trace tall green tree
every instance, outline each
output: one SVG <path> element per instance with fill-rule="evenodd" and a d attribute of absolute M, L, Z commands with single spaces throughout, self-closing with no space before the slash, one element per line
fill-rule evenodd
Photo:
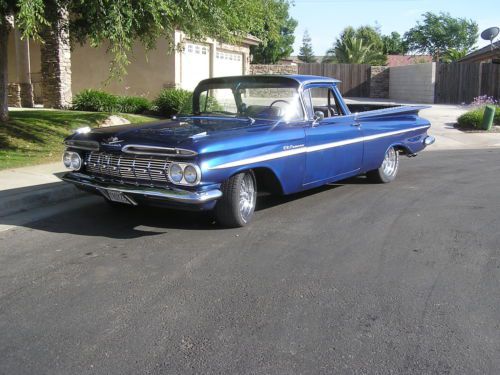
<path fill-rule="evenodd" d="M 410 50 L 415 52 L 426 53 L 433 55 L 435 61 L 440 61 L 444 52 L 453 49 L 470 51 L 475 44 L 478 37 L 478 26 L 476 22 L 472 20 L 461 18 L 454 18 L 448 13 L 443 13 L 435 14 L 430 11 L 422 15 L 423 20 L 418 22 L 416 26 L 410 29 L 404 36 L 406 42 Z"/>
<path fill-rule="evenodd" d="M 147 48 L 154 48 L 156 40 L 163 37 L 170 38 L 174 30 L 180 29 L 192 40 L 202 40 L 208 36 L 227 42 L 237 42 L 251 31 L 258 32 L 265 36 L 274 37 L 280 33 L 280 25 L 269 17 L 269 0 L 240 0 L 236 1 L 220 0 L 193 0 L 187 1 L 167 0 L 0 0 L 0 70 L 0 120 L 5 121 L 8 117 L 6 104 L 7 96 L 5 84 L 7 80 L 7 39 L 12 25 L 6 20 L 14 18 L 16 26 L 20 29 L 25 37 L 40 37 L 43 27 L 50 27 L 53 17 L 52 10 L 65 8 L 69 14 L 69 27 L 72 40 L 78 42 L 90 42 L 94 47 L 105 42 L 109 43 L 109 51 L 114 57 L 110 69 L 112 75 L 119 75 L 124 73 L 131 57 L 133 43 L 138 40 Z M 172 41 L 171 48 L 176 48 Z"/>
<path fill-rule="evenodd" d="M 300 48 L 299 52 L 298 59 L 306 63 L 311 63 L 316 62 L 316 60 L 312 46 L 312 40 L 307 30 L 305 30 L 302 41 L 302 45 Z"/>
<path fill-rule="evenodd" d="M 384 46 L 381 33 L 378 27 L 367 26 L 362 26 L 356 29 L 351 26 L 345 28 L 330 49 L 326 51 L 326 56 L 323 62 L 353 63 L 358 64 L 386 65 L 387 59 L 383 52 Z"/>
<path fill-rule="evenodd" d="M 265 20 L 264 28 L 261 32 L 252 30 L 252 34 L 264 41 L 257 46 L 252 46 L 251 51 L 254 63 L 265 64 L 274 64 L 282 59 L 290 56 L 293 52 L 293 44 L 295 40 L 294 32 L 297 25 L 297 21 L 289 16 L 289 11 L 290 3 L 286 0 L 268 0 L 269 11 Z M 279 32 L 273 34 L 269 34 L 269 29 L 274 27 L 279 24 Z"/>
<path fill-rule="evenodd" d="M 393 32 L 389 35 L 383 35 L 382 38 L 383 46 L 383 50 L 384 54 L 389 55 L 403 55 L 408 52 L 408 48 L 401 35 L 397 32 Z"/>

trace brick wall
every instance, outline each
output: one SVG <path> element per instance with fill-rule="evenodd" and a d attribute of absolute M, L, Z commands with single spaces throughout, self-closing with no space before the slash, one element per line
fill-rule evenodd
<path fill-rule="evenodd" d="M 383 66 L 371 66 L 370 85 L 370 98 L 389 98 L 390 80 L 390 68 Z"/>
<path fill-rule="evenodd" d="M 298 74 L 298 65 L 281 65 L 277 64 L 273 65 L 257 64 L 250 64 L 250 75 L 267 74 Z"/>

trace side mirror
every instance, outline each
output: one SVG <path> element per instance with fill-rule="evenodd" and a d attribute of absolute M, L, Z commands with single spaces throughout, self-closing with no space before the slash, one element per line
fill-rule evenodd
<path fill-rule="evenodd" d="M 316 111 L 314 112 L 313 121 L 313 126 L 317 125 L 320 122 L 325 118 L 324 113 L 321 111 Z"/>

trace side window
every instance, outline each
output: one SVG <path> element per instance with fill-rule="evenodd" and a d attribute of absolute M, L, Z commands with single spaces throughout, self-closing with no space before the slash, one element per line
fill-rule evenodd
<path fill-rule="evenodd" d="M 313 112 L 320 111 L 324 113 L 325 118 L 344 115 L 340 107 L 337 102 L 336 97 L 333 91 L 330 87 L 314 87 L 309 90 L 312 100 Z"/>

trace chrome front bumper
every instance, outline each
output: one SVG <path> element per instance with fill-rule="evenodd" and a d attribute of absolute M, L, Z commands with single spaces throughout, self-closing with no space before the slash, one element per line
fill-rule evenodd
<path fill-rule="evenodd" d="M 89 188 L 93 188 L 99 191 L 102 190 L 107 190 L 120 192 L 128 194 L 138 195 L 147 198 L 165 199 L 166 200 L 180 203 L 195 204 L 201 204 L 215 200 L 222 196 L 222 192 L 218 189 L 196 192 L 179 189 L 168 189 L 152 188 L 137 186 L 129 186 L 102 182 L 97 180 L 91 176 L 76 172 L 70 172 L 60 178 L 64 181 L 69 182 L 82 187 Z"/>

